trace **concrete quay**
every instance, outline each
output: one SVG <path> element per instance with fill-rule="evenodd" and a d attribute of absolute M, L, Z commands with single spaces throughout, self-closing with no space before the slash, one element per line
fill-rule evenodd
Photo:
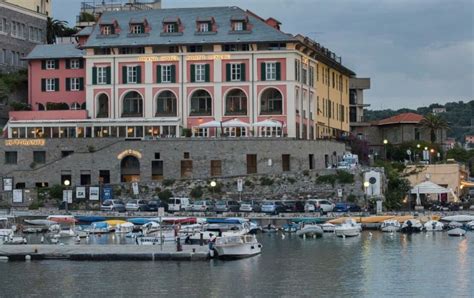
<path fill-rule="evenodd" d="M 0 245 L 0 257 L 7 257 L 9 261 L 24 261 L 29 258 L 32 260 L 61 260 L 84 261 L 205 261 L 209 259 L 207 246 L 191 245 L 182 245 L 183 251 L 178 252 L 175 245 L 166 244 L 162 246 L 158 245 L 141 246 L 137 245 L 42 245 Z"/>

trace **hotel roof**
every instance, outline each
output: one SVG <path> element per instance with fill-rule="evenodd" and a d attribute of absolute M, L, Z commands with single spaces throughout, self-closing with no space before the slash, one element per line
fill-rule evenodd
<path fill-rule="evenodd" d="M 95 26 L 92 33 L 84 47 L 134 46 L 159 45 L 218 43 L 238 43 L 261 42 L 278 42 L 297 41 L 292 35 L 279 31 L 253 15 L 237 7 L 206 7 L 204 8 L 183 8 L 148 10 L 138 11 L 115 11 L 105 12 L 101 17 L 97 24 L 109 24 L 116 21 L 120 29 L 119 33 L 108 36 L 104 36 L 100 34 L 100 26 Z M 149 33 L 136 36 L 129 35 L 129 25 L 132 20 L 146 19 L 151 29 Z M 196 21 L 213 17 L 217 28 L 217 34 L 202 34 L 196 33 Z M 182 34 L 163 34 L 163 21 L 171 19 L 179 19 L 184 29 Z M 240 32 L 231 32 L 231 21 L 237 17 L 240 19 L 248 19 L 252 30 Z"/>
<path fill-rule="evenodd" d="M 378 121 L 377 125 L 382 125 L 401 124 L 416 124 L 420 122 L 424 117 L 421 115 L 414 113 L 404 113 Z"/>
<path fill-rule="evenodd" d="M 67 58 L 80 58 L 85 55 L 85 51 L 77 48 L 75 44 L 52 44 L 48 45 L 37 45 L 23 60 L 40 59 L 46 59 Z"/>

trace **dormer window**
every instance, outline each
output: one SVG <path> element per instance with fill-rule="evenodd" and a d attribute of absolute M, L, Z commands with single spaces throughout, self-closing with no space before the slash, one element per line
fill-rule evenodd
<path fill-rule="evenodd" d="M 236 32 L 245 32 L 250 30 L 249 25 L 249 20 L 247 16 L 245 15 L 242 15 L 238 16 L 232 16 L 230 22 L 231 20 L 231 31 Z"/>
<path fill-rule="evenodd" d="M 165 32 L 168 33 L 174 33 L 178 32 L 178 24 L 176 23 L 169 23 L 165 24 Z"/>
<path fill-rule="evenodd" d="M 145 33 L 145 29 L 143 24 L 132 24 L 130 27 L 130 33 L 133 34 L 141 34 Z"/>
<path fill-rule="evenodd" d="M 244 22 L 240 21 L 235 21 L 237 22 L 234 22 L 233 30 L 236 31 L 244 31 Z"/>
<path fill-rule="evenodd" d="M 199 25 L 199 32 L 207 32 L 211 31 L 209 29 L 210 25 L 209 27 L 210 24 L 206 22 L 201 22 Z"/>
<path fill-rule="evenodd" d="M 115 29 L 113 25 L 101 25 L 101 34 L 104 35 L 111 35 L 115 34 Z"/>

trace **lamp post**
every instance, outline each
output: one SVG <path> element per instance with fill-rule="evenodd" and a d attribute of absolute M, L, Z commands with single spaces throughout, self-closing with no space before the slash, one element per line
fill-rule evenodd
<path fill-rule="evenodd" d="M 386 149 L 388 142 L 388 140 L 386 139 L 383 140 L 384 148 L 384 157 L 386 161 L 387 159 L 387 147 Z"/>
<path fill-rule="evenodd" d="M 369 181 L 364 181 L 363 185 L 365 190 L 365 199 L 366 209 L 368 206 L 368 200 L 367 196 L 368 188 L 370 185 Z"/>
<path fill-rule="evenodd" d="M 416 145 L 417 149 L 417 150 L 415 154 L 415 163 L 418 156 L 421 145 L 419 144 Z"/>
<path fill-rule="evenodd" d="M 430 149 L 430 162 L 431 164 L 433 160 L 434 162 L 434 157 L 435 149 L 431 148 L 433 149 Z"/>
<path fill-rule="evenodd" d="M 217 185 L 216 180 L 215 182 L 214 180 L 210 182 L 210 184 L 212 192 L 212 196 L 214 197 L 214 190 Z"/>
<path fill-rule="evenodd" d="M 68 212 L 68 208 L 69 192 L 69 187 L 71 183 L 70 180 L 66 179 L 63 183 L 65 187 L 65 190 L 63 190 L 63 200 L 65 203 L 65 209 L 66 215 Z"/>

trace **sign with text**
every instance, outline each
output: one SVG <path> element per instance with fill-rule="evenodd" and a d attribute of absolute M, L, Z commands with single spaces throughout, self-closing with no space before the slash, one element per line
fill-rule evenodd
<path fill-rule="evenodd" d="M 139 187 L 137 182 L 133 182 L 132 185 L 133 193 L 134 195 L 138 195 L 139 193 Z"/>
<path fill-rule="evenodd" d="M 23 203 L 23 190 L 21 189 L 17 189 L 13 190 L 13 195 L 12 199 L 13 203 Z"/>
<path fill-rule="evenodd" d="M 108 200 L 113 199 L 113 189 L 110 187 L 104 187 L 102 190 L 103 195 L 102 198 L 104 200 Z"/>
<path fill-rule="evenodd" d="M 12 191 L 13 189 L 13 178 L 7 177 L 5 178 L 3 178 L 3 190 L 6 191 Z"/>
<path fill-rule="evenodd" d="M 26 147 L 33 146 L 45 146 L 46 142 L 45 139 L 8 139 L 10 140 L 5 140 L 5 146 L 22 146 Z"/>
<path fill-rule="evenodd" d="M 238 179 L 237 182 L 237 188 L 238 192 L 242 192 L 243 190 L 243 179 Z"/>
<path fill-rule="evenodd" d="M 73 191 L 71 190 L 63 190 L 63 202 L 68 202 L 66 203 L 71 204 L 73 201 Z"/>
<path fill-rule="evenodd" d="M 339 198 L 342 198 L 343 194 L 343 190 L 341 189 L 337 189 L 337 194 Z"/>
<path fill-rule="evenodd" d="M 76 187 L 76 198 L 81 199 L 85 199 L 86 197 L 86 188 L 84 187 Z"/>
<path fill-rule="evenodd" d="M 100 197 L 99 195 L 100 189 L 99 187 L 90 187 L 89 190 L 89 200 L 94 201 L 99 201 Z"/>

